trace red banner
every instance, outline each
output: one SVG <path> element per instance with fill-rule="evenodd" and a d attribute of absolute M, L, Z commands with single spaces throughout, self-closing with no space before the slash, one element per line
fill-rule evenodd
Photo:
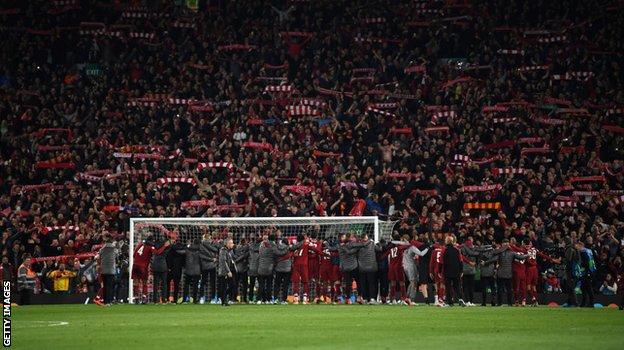
<path fill-rule="evenodd" d="M 93 252 L 91 253 L 84 253 L 72 255 L 67 255 L 55 256 L 45 257 L 31 258 L 31 263 L 34 263 L 48 261 L 67 261 L 77 259 L 82 259 L 91 258 L 97 255 L 98 254 Z"/>
<path fill-rule="evenodd" d="M 349 214 L 351 216 L 361 216 L 363 215 L 366 204 L 365 200 L 361 199 L 358 199 L 354 204 Z"/>

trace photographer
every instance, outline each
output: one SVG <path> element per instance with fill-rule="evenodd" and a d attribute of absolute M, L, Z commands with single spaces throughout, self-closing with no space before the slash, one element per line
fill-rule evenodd
<path fill-rule="evenodd" d="M 617 294 L 618 287 L 617 283 L 611 274 L 607 274 L 599 290 L 604 295 L 612 296 Z"/>

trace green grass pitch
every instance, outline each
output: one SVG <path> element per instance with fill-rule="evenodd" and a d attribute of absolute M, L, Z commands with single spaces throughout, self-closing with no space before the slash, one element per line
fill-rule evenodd
<path fill-rule="evenodd" d="M 109 307 L 91 305 L 13 306 L 12 313 L 12 347 L 18 349 L 183 349 L 397 349 L 569 349 L 624 349 L 624 312 L 614 309 L 504 308 L 440 308 L 420 306 L 410 307 L 402 306 L 262 305 L 236 305 L 226 308 L 214 305 L 120 305 Z"/>

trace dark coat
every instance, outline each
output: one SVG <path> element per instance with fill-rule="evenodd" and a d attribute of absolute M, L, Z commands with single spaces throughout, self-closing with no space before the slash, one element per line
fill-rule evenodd
<path fill-rule="evenodd" d="M 236 274 L 236 266 L 234 260 L 234 253 L 232 249 L 227 249 L 226 247 L 222 247 L 219 252 L 218 275 L 221 276 L 225 276 L 229 273 Z"/>
<path fill-rule="evenodd" d="M 498 261 L 497 278 L 511 279 L 513 276 L 513 272 L 512 268 L 514 259 L 518 260 L 522 260 L 528 258 L 528 254 L 522 254 L 514 252 L 509 249 L 501 248 L 493 252 L 496 256 L 492 259 L 497 259 Z"/>
<path fill-rule="evenodd" d="M 248 271 L 249 266 L 248 262 L 249 256 L 249 245 L 239 245 L 234 248 L 234 256 L 236 267 L 238 273 L 244 273 Z"/>
<path fill-rule="evenodd" d="M 203 271 L 212 270 L 216 268 L 219 249 L 219 245 L 216 244 L 210 241 L 202 241 L 199 248 L 201 249 L 199 251 L 201 268 Z"/>
<path fill-rule="evenodd" d="M 259 251 L 259 249 L 260 243 L 254 242 L 249 244 L 249 253 L 248 264 L 249 262 L 248 275 L 251 276 L 257 276 L 258 274 Z"/>
<path fill-rule="evenodd" d="M 480 269 L 482 277 L 493 277 L 495 273 L 497 259 L 494 258 L 494 254 L 493 250 L 488 250 L 490 251 L 486 251 L 480 256 L 482 261 Z"/>
<path fill-rule="evenodd" d="M 376 256 L 376 249 L 381 250 L 381 248 L 375 245 L 373 241 L 367 241 L 369 242 L 355 243 L 354 246 L 358 248 L 357 254 L 357 258 L 359 271 L 364 273 L 371 272 L 377 272 L 378 268 Z"/>
<path fill-rule="evenodd" d="M 154 252 L 152 256 L 151 269 L 154 272 L 168 272 L 167 265 L 167 257 L 171 246 L 166 247 L 159 255 L 157 252 L 161 247 L 164 243 L 161 243 L 157 245 L 156 244 Z"/>
<path fill-rule="evenodd" d="M 167 265 L 169 269 L 169 274 L 168 276 L 174 279 L 180 279 L 182 275 L 182 269 L 185 262 L 185 255 L 178 252 L 185 249 L 185 245 L 179 242 L 173 244 L 167 256 Z"/>
<path fill-rule="evenodd" d="M 463 271 L 463 267 L 461 257 L 461 253 L 459 249 L 452 244 L 447 244 L 444 251 L 443 260 L 443 269 L 445 278 L 459 278 Z"/>
<path fill-rule="evenodd" d="M 342 244 L 337 248 L 339 253 L 340 263 L 340 272 L 350 272 L 355 270 L 358 268 L 357 253 L 358 249 L 353 246 L 357 243 L 353 242 L 347 242 L 349 243 Z"/>
<path fill-rule="evenodd" d="M 275 261 L 278 257 L 283 255 L 287 252 L 288 248 L 284 248 L 285 246 L 278 247 L 275 242 L 262 242 L 259 249 L 258 270 L 258 275 L 263 276 L 268 276 L 273 274 L 274 264 L 275 266 Z"/>
<path fill-rule="evenodd" d="M 461 248 L 461 252 L 465 259 L 474 263 L 476 263 L 476 259 L 484 249 L 481 249 L 481 247 L 476 247 L 472 246 L 462 245 Z M 476 266 L 472 265 L 467 262 L 463 262 L 463 275 L 476 275 Z"/>
<path fill-rule="evenodd" d="M 277 259 L 275 267 L 275 271 L 278 272 L 284 273 L 288 273 L 292 271 L 292 252 L 288 251 L 284 254 L 284 255 L 277 257 Z M 282 244 L 278 244 L 278 247 L 283 249 L 284 247 L 288 247 Z"/>
<path fill-rule="evenodd" d="M 184 249 L 178 251 L 179 254 L 183 254 L 185 257 L 185 275 L 190 276 L 199 276 L 201 273 L 200 262 L 199 249 L 199 245 L 195 244 L 191 244 Z"/>
<path fill-rule="evenodd" d="M 105 274 L 112 275 L 116 274 L 118 251 L 114 243 L 107 243 L 99 250 L 101 274 Z"/>

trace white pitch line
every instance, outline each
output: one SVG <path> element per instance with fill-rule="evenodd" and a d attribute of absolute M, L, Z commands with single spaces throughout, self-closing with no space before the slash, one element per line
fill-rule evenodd
<path fill-rule="evenodd" d="M 49 326 L 50 327 L 63 326 L 67 326 L 69 323 L 65 321 L 28 321 L 25 323 L 15 323 L 13 324 L 19 328 L 33 328 Z"/>

